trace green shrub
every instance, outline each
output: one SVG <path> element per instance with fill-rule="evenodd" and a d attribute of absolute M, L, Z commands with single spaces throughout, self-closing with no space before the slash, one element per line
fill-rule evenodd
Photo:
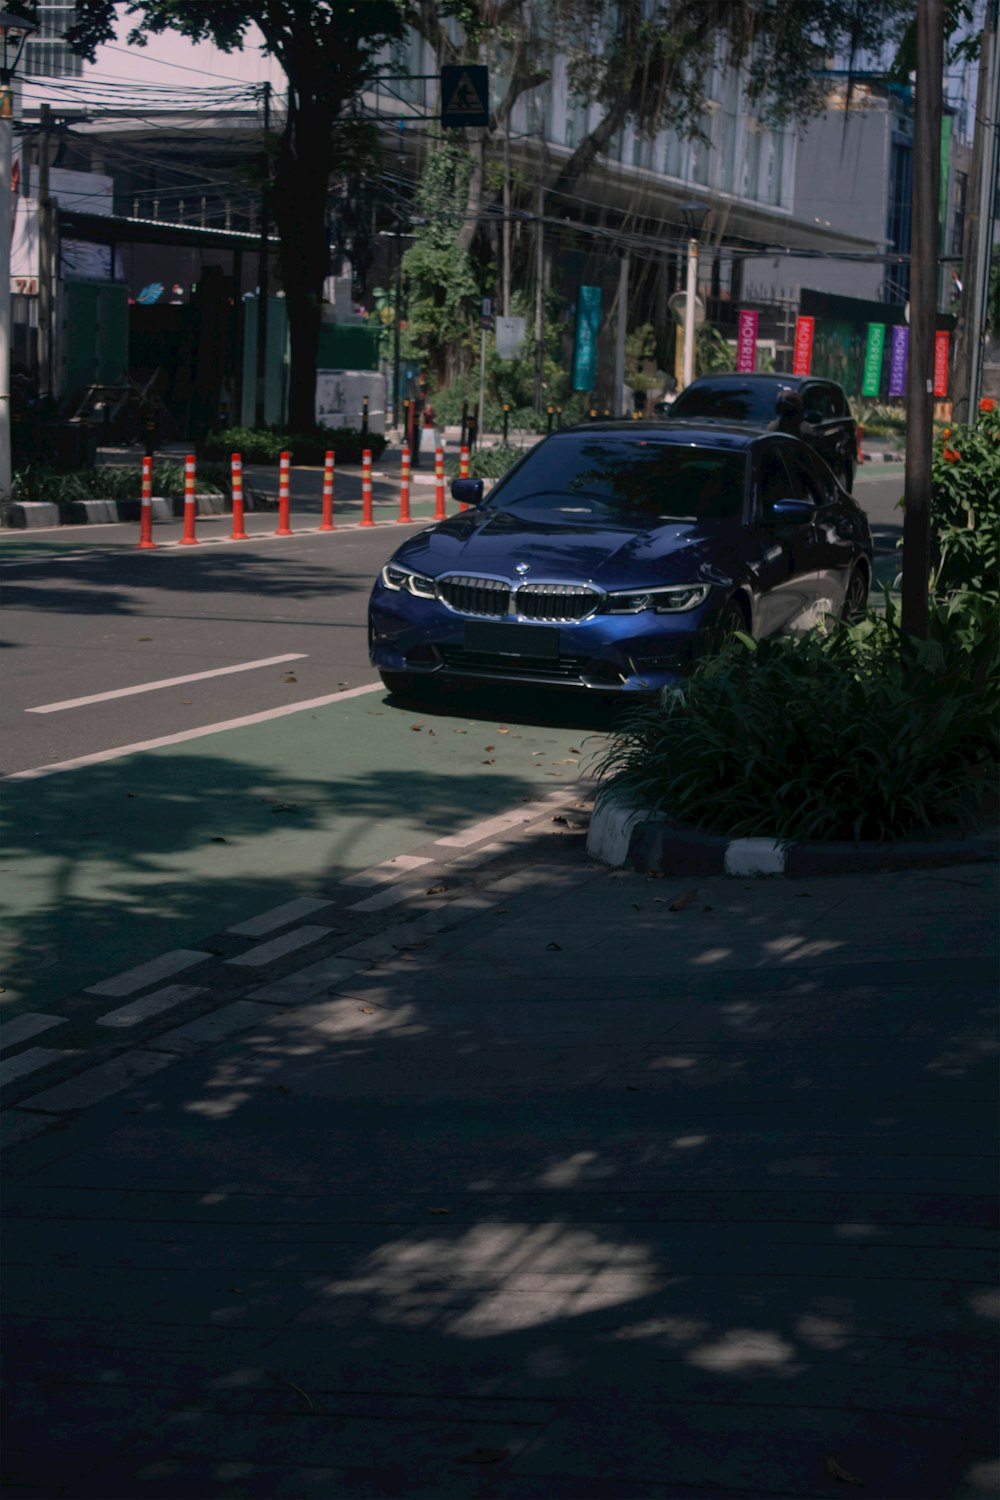
<path fill-rule="evenodd" d="M 89 499 L 138 500 L 142 491 L 142 462 L 137 460 L 133 465 L 106 465 L 65 473 L 37 465 L 27 466 L 12 477 L 12 499 L 19 501 L 41 500 L 62 504 Z M 164 460 L 153 465 L 152 494 L 169 498 L 184 495 L 184 465 Z M 228 468 L 219 465 L 201 463 L 196 470 L 196 487 L 199 492 L 229 493 Z"/>
<path fill-rule="evenodd" d="M 283 429 L 256 429 L 233 427 L 206 435 L 199 447 L 199 457 L 228 464 L 233 453 L 240 453 L 244 464 L 278 464 L 282 452 L 290 452 L 293 464 L 322 466 L 327 451 L 335 451 L 337 463 L 352 464 L 361 462 L 363 450 L 368 449 L 375 460 L 382 455 L 387 441 L 384 435 L 373 432 L 363 435 L 360 430 L 349 428 L 331 429 L 317 428 L 305 433 L 293 433 Z"/>
<path fill-rule="evenodd" d="M 902 633 L 891 598 L 885 616 L 799 638 L 783 637 L 756 644 L 741 634 L 697 666 L 685 688 L 665 692 L 658 703 L 635 709 L 612 740 L 599 766 L 603 797 L 620 797 L 717 834 L 792 839 L 894 839 L 977 822 L 986 785 L 992 784 L 998 754 L 997 713 L 1000 706 L 1000 634 L 995 609 L 957 596 L 932 608 L 932 637 L 922 642 Z"/>
<path fill-rule="evenodd" d="M 932 457 L 932 492 L 933 592 L 942 599 L 966 591 L 992 598 L 1000 607 L 1000 413 L 994 405 L 986 403 L 975 426 L 947 427 L 934 441 Z"/>

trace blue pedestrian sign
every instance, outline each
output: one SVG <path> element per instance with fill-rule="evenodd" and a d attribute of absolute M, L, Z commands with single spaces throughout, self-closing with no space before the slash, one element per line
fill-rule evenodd
<path fill-rule="evenodd" d="M 488 68 L 484 65 L 444 65 L 440 71 L 441 124 L 445 127 L 486 126 L 489 122 L 489 93 Z"/>

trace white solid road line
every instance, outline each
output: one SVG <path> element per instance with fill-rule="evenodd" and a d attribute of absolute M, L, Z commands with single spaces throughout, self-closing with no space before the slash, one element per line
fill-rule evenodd
<path fill-rule="evenodd" d="M 298 660 L 305 659 L 306 653 L 289 653 L 273 657 L 136 685 L 26 709 L 28 713 L 45 714 L 79 707 L 225 675 L 233 674 Z"/>
<path fill-rule="evenodd" d="M 32 780 L 96 764 L 104 763 L 133 754 L 166 747 L 234 729 L 254 725 L 377 691 L 385 691 L 382 682 L 377 682 L 285 706 L 149 740 L 94 753 L 69 760 L 13 773 L 0 778 L 4 783 Z"/>

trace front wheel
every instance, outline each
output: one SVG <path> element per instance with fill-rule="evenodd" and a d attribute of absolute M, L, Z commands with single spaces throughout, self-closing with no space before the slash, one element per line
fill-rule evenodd
<path fill-rule="evenodd" d="M 859 567 L 853 570 L 847 585 L 841 616 L 842 620 L 849 624 L 857 624 L 866 617 L 869 588 L 866 573 Z"/>
<path fill-rule="evenodd" d="M 723 608 L 715 623 L 714 637 L 716 650 L 721 649 L 725 642 L 738 632 L 748 633 L 749 629 L 743 610 L 735 599 L 730 599 Z"/>

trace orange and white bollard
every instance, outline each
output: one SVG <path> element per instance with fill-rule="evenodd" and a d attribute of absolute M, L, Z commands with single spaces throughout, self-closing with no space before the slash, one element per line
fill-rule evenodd
<path fill-rule="evenodd" d="M 274 534 L 284 536 L 291 535 L 290 520 L 290 454 L 283 451 L 280 455 L 279 468 L 279 523 Z"/>
<path fill-rule="evenodd" d="M 140 521 L 140 539 L 137 545 L 141 549 L 149 549 L 157 546 L 152 538 L 152 459 L 149 455 L 143 458 Z"/>
<path fill-rule="evenodd" d="M 230 540 L 242 540 L 249 539 L 244 527 L 244 507 L 242 462 L 240 453 L 232 453 L 231 458 L 231 478 L 233 526 L 230 536 Z"/>
<path fill-rule="evenodd" d="M 858 423 L 857 430 L 857 462 L 859 466 L 864 463 L 863 446 L 863 427 Z"/>
<path fill-rule="evenodd" d="M 400 496 L 400 510 L 398 519 L 400 523 L 409 523 L 412 519 L 410 509 L 410 467 L 411 459 L 409 446 L 405 443 L 402 448 L 401 463 Z"/>
<path fill-rule="evenodd" d="M 334 474 L 335 456 L 334 451 L 327 451 L 325 455 L 322 497 L 322 511 L 319 531 L 331 531 L 336 529 L 333 520 Z"/>
<path fill-rule="evenodd" d="M 180 541 L 180 545 L 189 545 L 196 544 L 197 540 L 195 532 L 196 520 L 195 479 L 195 458 L 192 454 L 185 457 L 185 485 L 183 531 Z"/>
<path fill-rule="evenodd" d="M 444 456 L 442 447 L 438 446 L 435 450 L 435 507 L 434 520 L 442 520 L 446 518 L 445 499 Z"/>
<path fill-rule="evenodd" d="M 370 450 L 364 449 L 362 456 L 362 517 L 360 526 L 369 527 L 374 525 L 372 510 L 372 455 Z"/>
<path fill-rule="evenodd" d="M 469 477 L 469 449 L 467 445 L 460 448 L 460 472 L 459 477 L 464 479 Z"/>

